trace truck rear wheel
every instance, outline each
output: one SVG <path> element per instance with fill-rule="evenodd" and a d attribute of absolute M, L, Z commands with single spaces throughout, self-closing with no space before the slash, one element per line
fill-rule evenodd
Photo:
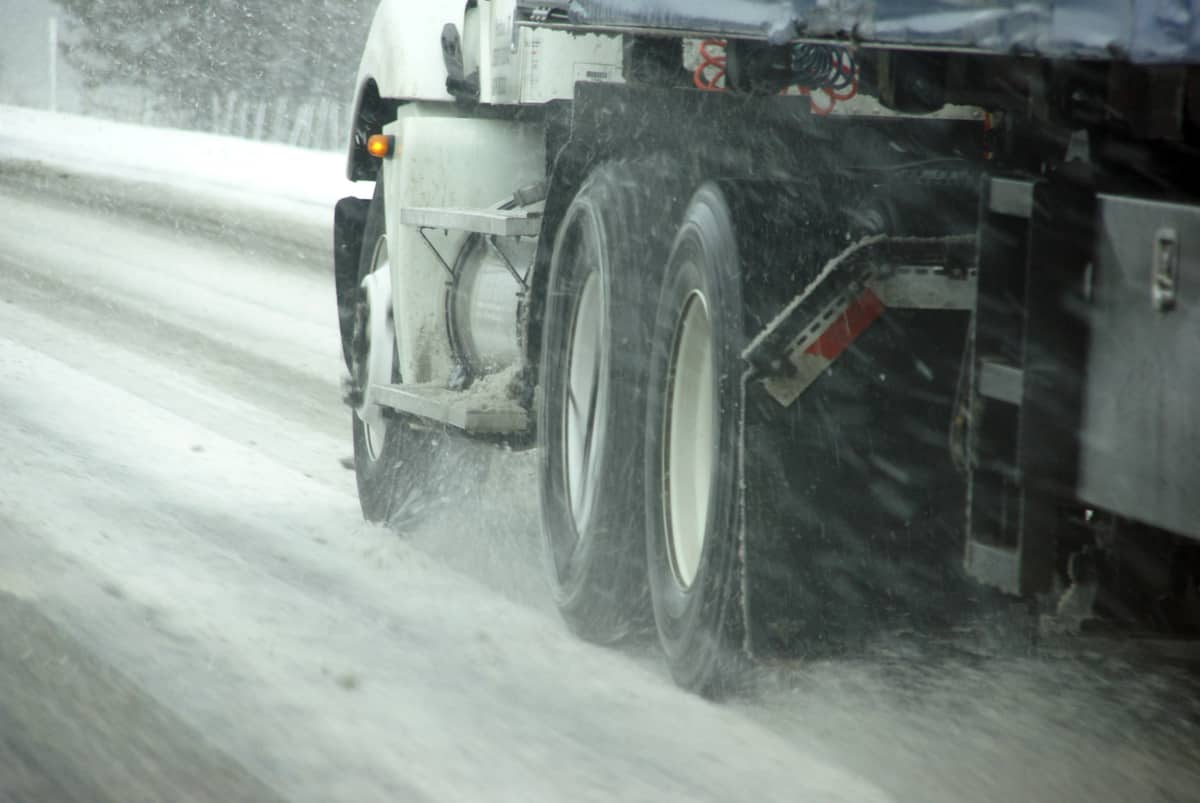
<path fill-rule="evenodd" d="M 776 265 L 792 266 L 791 285 L 803 287 L 844 244 L 838 227 L 798 226 L 824 199 L 799 187 L 772 208 L 771 195 L 733 181 L 701 185 L 684 215 L 667 267 L 653 320 L 646 417 L 645 490 L 647 567 L 654 620 L 671 672 L 679 685 L 712 697 L 733 693 L 744 680 L 749 656 L 808 657 L 841 652 L 892 625 L 923 626 L 952 601 L 956 588 L 950 522 L 942 515 L 962 498 L 962 480 L 954 473 L 942 435 L 948 417 L 965 321 L 954 313 L 891 313 L 858 341 L 857 347 L 788 408 L 768 397 L 761 383 L 744 384 L 746 331 L 771 315 L 787 296 L 760 274 Z"/>
<path fill-rule="evenodd" d="M 648 358 L 648 325 L 642 314 L 642 297 L 654 294 L 666 249 L 664 233 L 671 231 L 669 193 L 663 191 L 672 182 L 661 165 L 647 162 L 603 164 L 590 175 L 567 210 L 557 234 L 547 288 L 540 370 L 542 393 L 538 422 L 543 550 L 557 606 L 571 629 L 584 639 L 610 644 L 648 623 L 642 526 L 643 520 L 640 472 L 643 437 L 645 368 Z"/>
<path fill-rule="evenodd" d="M 673 676 L 681 686 L 705 694 L 720 695 L 737 676 L 743 627 L 739 585 L 739 558 L 735 538 L 739 496 L 737 453 L 741 404 L 740 357 L 743 336 L 740 265 L 730 211 L 719 188 L 707 183 L 694 194 L 671 253 L 653 321 L 646 421 L 645 473 L 646 549 L 653 612 L 660 640 Z"/>

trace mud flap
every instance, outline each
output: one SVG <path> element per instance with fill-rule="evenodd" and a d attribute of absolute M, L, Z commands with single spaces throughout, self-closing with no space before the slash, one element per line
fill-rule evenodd
<path fill-rule="evenodd" d="M 743 379 L 743 398 L 740 446 L 738 457 L 740 465 L 739 480 L 743 490 L 739 515 L 739 553 L 742 576 L 741 599 L 745 654 L 758 661 L 789 657 L 794 654 L 804 626 L 801 601 L 796 599 L 797 571 L 804 561 L 798 541 L 790 537 L 788 522 L 797 519 L 794 511 L 784 511 L 780 501 L 790 497 L 785 464 L 776 437 L 777 422 L 765 414 L 770 408 L 770 400 L 762 383 L 751 380 L 749 373 Z"/>
<path fill-rule="evenodd" d="M 971 238 L 873 238 L 864 240 L 835 259 L 745 350 L 739 474 L 743 492 L 739 523 L 745 651 L 758 661 L 836 654 L 877 632 L 883 622 L 927 620 L 944 612 L 942 597 L 927 591 L 956 589 L 965 486 L 950 461 L 948 429 L 970 308 L 974 301 L 974 244 Z"/>
<path fill-rule="evenodd" d="M 353 292 L 361 255 L 363 237 L 370 201 L 354 197 L 340 199 L 335 206 L 333 234 L 334 276 L 340 333 L 345 363 L 349 371 L 351 361 L 350 348 L 354 326 Z"/>

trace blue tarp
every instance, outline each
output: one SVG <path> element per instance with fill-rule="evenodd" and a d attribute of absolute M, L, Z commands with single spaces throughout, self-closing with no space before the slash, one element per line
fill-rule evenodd
<path fill-rule="evenodd" d="M 781 42 L 797 36 L 831 36 L 851 34 L 865 42 L 942 46 L 994 52 L 1026 52 L 1048 56 L 1119 59 L 1142 63 L 1200 63 L 1200 29 L 1195 14 L 1199 0 L 1007 0 L 998 3 L 975 0 L 569 0 L 570 20 L 580 23 L 661 27 L 727 34 L 764 35 Z"/>

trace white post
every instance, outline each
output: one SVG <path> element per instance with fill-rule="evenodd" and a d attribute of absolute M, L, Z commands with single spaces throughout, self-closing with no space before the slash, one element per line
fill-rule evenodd
<path fill-rule="evenodd" d="M 323 141 L 328 129 L 328 112 L 330 103 L 327 98 L 321 98 L 316 107 L 315 119 L 313 123 L 313 136 L 308 146 L 320 150 L 323 146 Z"/>
<path fill-rule="evenodd" d="M 56 17 L 50 17 L 48 21 L 49 49 L 49 109 L 52 113 L 57 111 L 57 69 L 58 47 L 58 21 Z"/>
<path fill-rule="evenodd" d="M 287 96 L 278 96 L 274 102 L 274 120 L 271 138 L 274 142 L 285 142 L 288 134 L 287 121 L 288 107 L 289 105 Z"/>
<path fill-rule="evenodd" d="M 219 133 L 223 135 L 233 135 L 234 115 L 238 100 L 238 96 L 236 91 L 231 90 L 227 97 L 227 103 L 224 115 L 224 119 Z"/>
<path fill-rule="evenodd" d="M 314 111 L 312 103 L 302 103 L 296 116 L 288 142 L 291 146 L 308 147 L 308 138 L 311 134 Z"/>
<path fill-rule="evenodd" d="M 267 108 L 267 102 L 264 100 L 259 100 L 255 108 L 255 112 L 250 136 L 255 140 L 262 140 L 265 136 L 265 132 Z"/>
<path fill-rule="evenodd" d="M 342 118 L 343 120 L 342 104 L 335 103 L 332 107 L 332 111 L 330 115 L 329 149 L 337 150 L 341 144 L 342 130 Z"/>

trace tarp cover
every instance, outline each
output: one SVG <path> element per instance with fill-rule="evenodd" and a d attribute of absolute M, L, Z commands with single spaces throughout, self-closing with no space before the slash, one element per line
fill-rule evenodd
<path fill-rule="evenodd" d="M 1018 51 L 1061 57 L 1113 58 L 1150 63 L 1200 63 L 1200 31 L 1195 12 L 1200 0 L 1004 0 L 997 2 L 973 0 L 569 0 L 569 18 L 576 23 L 657 27 L 718 33 L 763 35 L 780 42 L 799 35 L 822 36 L 852 33 L 858 38 L 870 42 L 947 46 L 997 52 Z M 545 6 L 553 3 L 522 0 L 523 4 Z"/>

